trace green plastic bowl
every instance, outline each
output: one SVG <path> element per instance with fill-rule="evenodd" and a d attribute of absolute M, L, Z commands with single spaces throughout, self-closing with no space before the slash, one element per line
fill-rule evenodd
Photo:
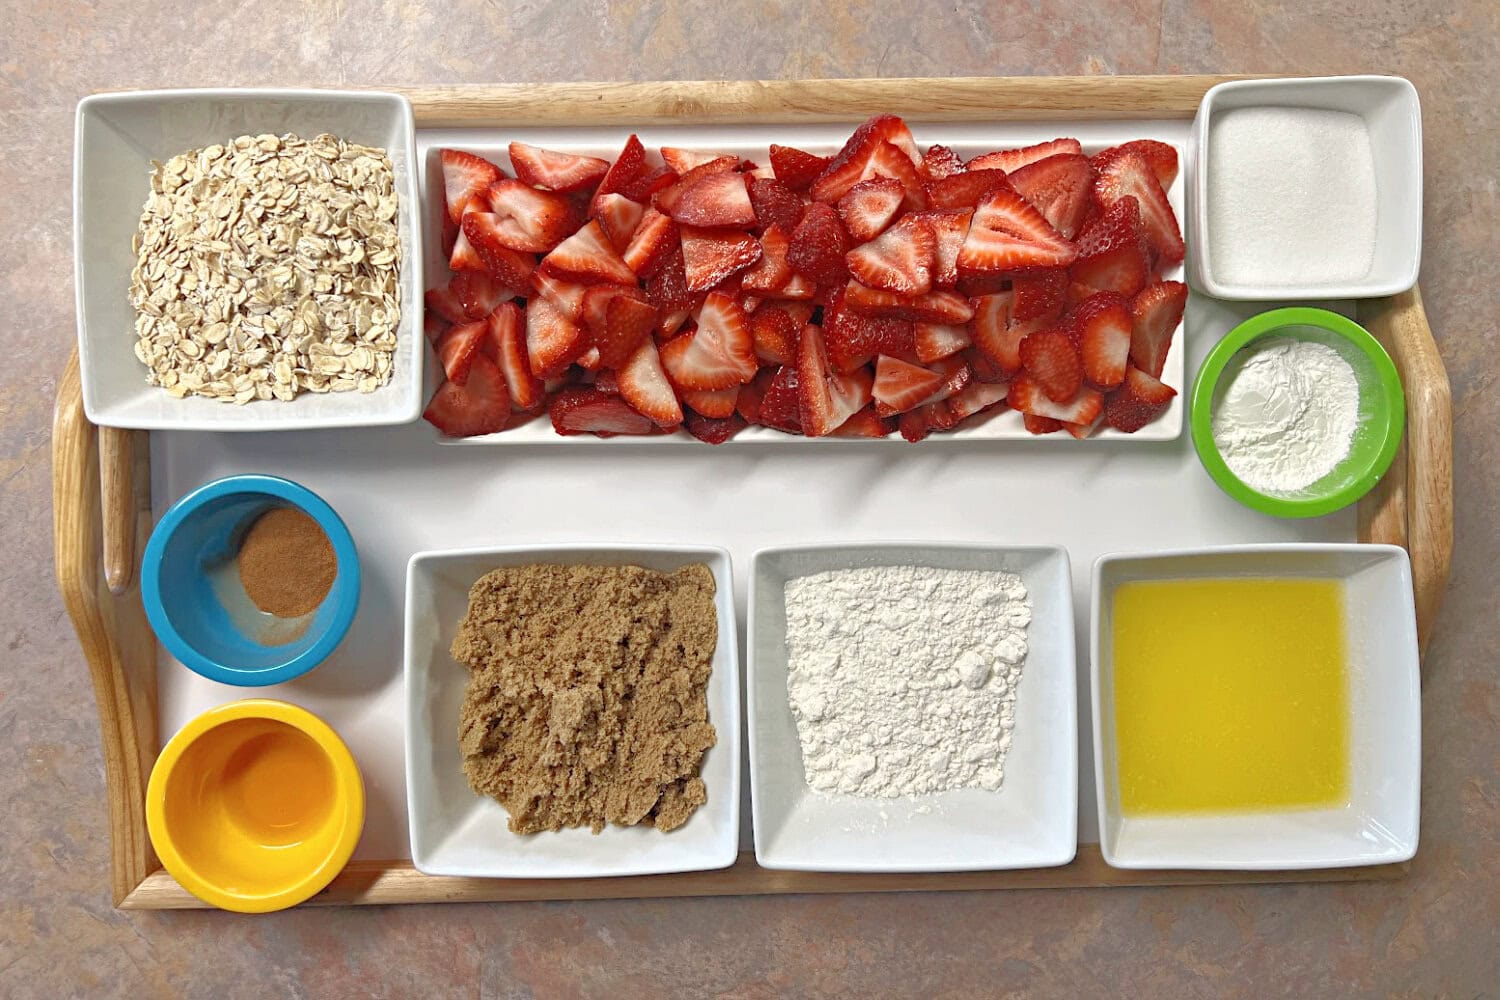
<path fill-rule="evenodd" d="M 1308 518 L 1334 513 L 1363 497 L 1383 477 L 1398 449 L 1405 421 L 1405 401 L 1399 374 L 1386 351 L 1365 329 L 1342 315 L 1318 308 L 1298 307 L 1273 310 L 1257 315 L 1235 327 L 1211 351 L 1199 370 L 1191 398 L 1191 436 L 1199 458 L 1207 473 L 1223 491 L 1247 507 L 1282 518 Z M 1234 355 L 1255 341 L 1272 336 L 1319 342 L 1337 351 L 1354 369 L 1360 388 L 1358 423 L 1348 456 L 1325 476 L 1296 493 L 1271 493 L 1254 490 L 1233 474 L 1220 454 L 1212 434 L 1212 416 L 1220 397 L 1220 379 Z"/>

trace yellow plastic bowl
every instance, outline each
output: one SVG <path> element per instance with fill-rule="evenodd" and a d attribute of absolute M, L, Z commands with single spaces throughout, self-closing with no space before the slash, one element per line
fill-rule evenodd
<path fill-rule="evenodd" d="M 328 724 L 300 707 L 274 700 L 249 698 L 217 707 L 190 720 L 163 748 L 152 770 L 146 796 L 148 829 L 153 844 L 167 871 L 185 888 L 210 905 L 237 912 L 262 913 L 294 906 L 321 891 L 347 863 L 362 831 L 365 803 L 362 779 L 352 754 Z"/>

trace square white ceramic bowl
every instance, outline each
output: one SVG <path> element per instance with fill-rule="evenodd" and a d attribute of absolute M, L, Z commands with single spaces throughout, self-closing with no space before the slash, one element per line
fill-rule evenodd
<path fill-rule="evenodd" d="M 397 424 L 414 421 L 422 411 L 422 263 L 413 114 L 407 98 L 389 93 L 306 90 L 227 90 L 144 91 L 94 95 L 79 102 L 75 123 L 74 198 L 74 261 L 81 379 L 86 416 L 97 425 L 133 428 L 226 431 L 264 431 Z M 259 401 L 239 406 L 201 397 L 175 399 L 145 381 L 146 370 L 133 353 L 135 312 L 127 297 L 134 260 L 132 242 L 150 186 L 151 162 L 245 134 L 287 132 L 309 137 L 325 132 L 388 150 L 394 168 L 402 261 L 400 281 L 401 316 L 392 379 L 374 392 L 301 393 L 292 401 Z"/>
<path fill-rule="evenodd" d="M 740 789 L 740 689 L 738 643 L 730 558 L 724 549 L 660 545 L 561 545 L 549 547 L 516 547 L 418 552 L 408 562 L 405 612 L 406 770 L 410 841 L 414 866 L 426 874 L 473 877 L 568 878 L 654 874 L 724 868 L 735 862 L 738 850 Z M 508 813 L 496 800 L 474 794 L 464 775 L 456 736 L 468 671 L 448 654 L 473 583 L 492 569 L 535 563 L 634 565 L 667 572 L 694 563 L 707 563 L 715 577 L 719 634 L 707 691 L 709 717 L 717 732 L 717 742 L 706 754 L 701 771 L 709 799 L 682 827 L 665 835 L 653 828 L 609 826 L 598 835 L 582 828 L 520 837 L 507 829 Z"/>
<path fill-rule="evenodd" d="M 1410 289 L 1416 283 L 1421 259 L 1423 174 L 1421 112 L 1417 90 L 1407 79 L 1387 76 L 1348 76 L 1231 81 L 1215 86 L 1205 94 L 1194 121 L 1189 157 L 1187 266 L 1190 284 L 1216 298 L 1247 300 L 1295 300 L 1362 298 L 1394 295 Z M 1286 107 L 1348 112 L 1363 117 L 1369 133 L 1377 190 L 1375 253 L 1369 272 L 1360 280 L 1346 283 L 1309 284 L 1294 272 L 1275 285 L 1232 283 L 1215 275 L 1208 221 L 1215 192 L 1210 190 L 1211 130 L 1215 117 L 1232 109 Z M 1316 185 L 1320 178 L 1307 178 L 1307 183 Z"/>
<path fill-rule="evenodd" d="M 814 871 L 901 872 L 983 870 L 1058 866 L 1072 861 L 1077 847 L 1077 743 L 1076 668 L 1071 575 L 1066 550 L 1056 546 L 1003 547 L 914 543 L 876 543 L 766 549 L 754 555 L 749 601 L 747 693 L 753 826 L 757 862 L 765 868 Z M 788 701 L 785 590 L 787 581 L 814 573 L 859 567 L 906 565 L 1016 573 L 1026 586 L 1033 608 L 1027 655 L 1017 695 L 1014 730 L 1002 787 L 995 792 L 972 788 L 901 800 L 815 793 L 807 784 L 796 724 Z"/>
<path fill-rule="evenodd" d="M 1420 782 L 1420 689 L 1417 638 L 1409 557 L 1399 546 L 1365 544 L 1268 544 L 1149 554 L 1104 556 L 1095 562 L 1093 574 L 1092 691 L 1096 782 L 1103 857 L 1117 868 L 1276 870 L 1382 864 L 1409 860 L 1417 849 Z M 1339 579 L 1345 588 L 1345 622 L 1349 659 L 1351 802 L 1346 808 L 1259 812 L 1214 816 L 1122 817 L 1114 745 L 1111 606 L 1114 590 L 1127 581 L 1229 576 L 1234 577 L 1310 577 Z"/>

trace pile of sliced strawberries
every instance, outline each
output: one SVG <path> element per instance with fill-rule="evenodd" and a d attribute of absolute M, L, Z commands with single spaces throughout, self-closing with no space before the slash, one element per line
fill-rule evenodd
<path fill-rule="evenodd" d="M 1029 431 L 1087 437 L 1100 423 L 1131 433 L 1158 417 L 1176 393 L 1159 379 L 1186 302 L 1185 285 L 1156 279 L 1157 268 L 1183 261 L 1184 243 L 1165 192 L 1178 170 L 1173 147 L 1143 139 L 1087 156 L 1074 138 L 983 154 L 965 163 L 943 145 L 920 152 L 903 120 L 882 114 L 862 124 L 833 158 L 771 144 L 768 165 L 669 147 L 651 157 L 634 134 L 614 161 L 510 143 L 511 178 L 500 166 L 463 151 L 443 149 L 444 245 L 453 274 L 448 286 L 427 292 L 426 330 L 447 375 L 424 415 L 445 434 L 493 434 L 546 412 L 558 434 L 650 435 L 682 427 L 705 442 L 721 443 L 749 424 L 810 436 L 881 437 L 897 431 L 912 442 L 1007 404 L 1022 413 Z"/>

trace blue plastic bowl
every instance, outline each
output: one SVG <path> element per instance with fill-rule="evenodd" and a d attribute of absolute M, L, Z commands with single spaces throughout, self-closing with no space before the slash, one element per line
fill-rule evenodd
<path fill-rule="evenodd" d="M 352 537 L 335 511 L 315 493 L 292 481 L 265 475 L 238 475 L 210 482 L 185 495 L 166 512 L 151 534 L 142 561 L 142 595 L 148 620 L 166 650 L 193 671 L 216 682 L 256 688 L 286 681 L 310 671 L 332 653 L 345 636 L 358 607 L 360 588 L 360 567 Z M 252 608 L 239 585 L 233 561 L 244 533 L 258 516 L 275 507 L 295 507 L 313 518 L 329 538 L 337 558 L 337 573 L 327 596 L 302 625 L 283 636 L 266 626 L 274 620 Z"/>

